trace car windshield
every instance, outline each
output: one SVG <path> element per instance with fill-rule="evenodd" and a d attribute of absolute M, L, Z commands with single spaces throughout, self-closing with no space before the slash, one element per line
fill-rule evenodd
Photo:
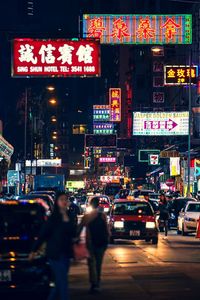
<path fill-rule="evenodd" d="M 152 216 L 153 214 L 153 212 L 149 204 L 148 203 L 140 202 L 119 202 L 114 204 L 114 215 L 145 215 Z"/>
<path fill-rule="evenodd" d="M 194 203 L 195 204 L 192 203 L 188 205 L 187 211 L 190 212 L 200 212 L 200 204 Z"/>
<path fill-rule="evenodd" d="M 37 236 L 39 230 L 44 220 L 45 215 L 45 211 L 43 207 L 37 204 L 23 204 L 21 205 L 18 204 L 14 205 L 1 205 L 0 210 L 0 239 L 7 236 L 17 236 L 25 238 Z"/>

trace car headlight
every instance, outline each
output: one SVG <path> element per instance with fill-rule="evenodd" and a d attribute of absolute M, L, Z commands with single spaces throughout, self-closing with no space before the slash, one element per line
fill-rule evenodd
<path fill-rule="evenodd" d="M 109 210 L 110 209 L 106 207 L 105 209 L 104 207 L 104 212 L 108 212 Z"/>
<path fill-rule="evenodd" d="M 114 228 L 123 228 L 124 226 L 124 222 L 122 221 L 115 221 L 114 224 Z"/>
<path fill-rule="evenodd" d="M 92 211 L 92 207 L 91 206 L 87 206 L 89 207 L 86 207 L 86 212 L 89 213 Z"/>
<path fill-rule="evenodd" d="M 146 228 L 151 229 L 155 228 L 156 226 L 155 222 L 146 222 Z"/>

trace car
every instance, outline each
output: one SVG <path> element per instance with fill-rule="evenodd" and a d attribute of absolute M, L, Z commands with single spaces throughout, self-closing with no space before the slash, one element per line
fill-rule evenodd
<path fill-rule="evenodd" d="M 54 205 L 54 201 L 50 195 L 46 194 L 27 194 L 29 195 L 24 195 L 19 197 L 18 200 L 28 200 L 41 199 L 48 205 L 51 212 L 53 211 Z"/>
<path fill-rule="evenodd" d="M 195 233 L 197 228 L 197 221 L 199 220 L 200 216 L 200 201 L 195 201 L 197 202 L 192 201 L 188 201 L 185 207 L 186 208 L 183 208 L 179 214 L 178 221 L 177 233 L 180 234 L 184 235 L 184 236 L 189 234 L 190 233 Z"/>
<path fill-rule="evenodd" d="M 35 260 L 29 261 L 28 256 L 31 250 L 33 242 L 37 237 L 42 225 L 48 217 L 48 209 L 45 203 L 39 202 L 36 200 L 32 201 L 28 200 L 7 200 L 0 203 L 0 245 L 1 243 L 0 252 L 0 294 L 13 293 L 13 298 L 18 291 L 20 293 L 35 294 L 39 296 L 44 295 L 45 298 L 48 291 L 51 278 L 49 266 L 42 252 L 38 254 Z"/>
<path fill-rule="evenodd" d="M 177 228 L 178 222 L 178 217 L 181 210 L 186 207 L 186 206 L 189 200 L 190 201 L 196 202 L 197 200 L 195 198 L 185 197 L 179 197 L 175 199 L 173 199 L 168 201 L 168 209 L 170 214 L 169 225 L 170 228 Z"/>
<path fill-rule="evenodd" d="M 87 199 L 85 203 L 85 212 L 90 212 L 92 209 L 90 205 L 91 200 L 96 197 L 100 198 L 99 199 L 99 205 L 100 209 L 107 214 L 111 213 L 110 212 L 111 207 L 111 203 L 109 197 L 105 195 L 95 195 L 87 197 Z"/>
<path fill-rule="evenodd" d="M 50 195 L 54 200 L 56 196 L 56 192 L 52 190 L 53 191 L 49 190 L 45 191 L 44 189 L 44 191 L 43 190 L 39 191 L 32 191 L 28 194 L 30 195 L 35 194 L 33 195 L 40 194 L 46 195 L 44 194 Z"/>
<path fill-rule="evenodd" d="M 133 198 L 131 199 L 138 198 L 140 196 L 144 196 L 148 195 L 151 197 L 149 198 L 154 198 L 155 193 L 151 190 L 147 190 L 131 189 L 121 189 L 119 192 L 119 198 L 123 199 L 127 198 L 129 199 Z"/>
<path fill-rule="evenodd" d="M 152 241 L 153 245 L 158 243 L 158 230 L 155 216 L 151 204 L 144 200 L 138 199 L 132 200 L 122 199 L 118 199 L 114 201 L 114 204 L 110 216 L 110 220 L 109 222 L 111 234 L 111 244 L 117 239 L 134 240 L 139 240 Z"/>

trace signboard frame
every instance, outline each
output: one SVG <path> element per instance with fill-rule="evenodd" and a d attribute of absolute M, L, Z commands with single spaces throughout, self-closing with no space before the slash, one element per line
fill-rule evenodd
<path fill-rule="evenodd" d="M 183 70 L 187 75 L 187 70 L 195 70 L 195 77 L 191 77 L 191 85 L 193 85 L 197 84 L 198 72 L 198 65 L 164 65 L 164 85 L 167 86 L 174 86 L 189 85 L 190 83 L 189 81 L 190 75 L 185 77 L 182 77 L 186 75 L 182 73 L 182 75 L 180 72 L 180 77 L 176 74 L 173 75 L 176 77 L 168 77 L 167 79 L 167 70 L 169 67 L 169 71 L 171 70 L 176 73 L 179 71 L 177 70 Z M 181 82 L 181 79 L 183 79 L 186 78 L 189 80 L 185 82 Z M 176 82 L 169 82 L 169 78 L 176 80 Z M 178 79 L 180 79 L 180 82 L 178 82 Z"/>
<path fill-rule="evenodd" d="M 11 77 L 16 78 L 40 78 L 61 77 L 69 77 L 67 78 L 73 77 L 77 78 L 92 77 L 100 77 L 101 75 L 101 49 L 100 44 L 98 39 L 66 39 L 60 38 L 56 39 L 56 38 L 49 39 L 47 38 L 43 39 L 39 38 L 14 38 L 11 43 Z M 65 43 L 81 43 L 85 44 L 88 43 L 94 44 L 96 53 L 95 58 L 96 61 L 95 66 L 97 68 L 97 72 L 92 74 L 90 72 L 81 74 L 76 74 L 76 72 L 68 72 L 70 73 L 65 72 L 61 73 L 57 72 L 57 73 L 50 72 L 47 74 L 30 74 L 30 72 L 26 72 L 25 74 L 21 74 L 14 72 L 17 67 L 15 60 L 15 51 L 18 51 L 14 48 L 16 47 L 15 43 L 19 42 L 18 41 L 33 43 L 33 42 L 44 43 L 48 42 L 49 44 L 52 43 L 56 43 L 60 42 L 64 44 Z M 64 65 L 63 63 L 62 65 L 61 61 L 59 66 L 63 66 L 64 68 L 66 65 L 66 61 Z M 52 64 L 47 64 L 45 65 L 52 66 Z M 88 67 L 91 66 L 88 62 Z M 54 50 L 58 52 L 58 49 Z M 59 57 L 55 57 L 57 58 L 57 62 Z M 29 63 L 31 62 L 27 62 L 27 64 Z M 81 67 L 81 63 L 80 61 L 80 65 Z M 73 65 L 70 66 L 73 67 Z M 86 62 L 85 65 L 86 67 Z M 77 67 L 79 66 L 74 66 Z"/>

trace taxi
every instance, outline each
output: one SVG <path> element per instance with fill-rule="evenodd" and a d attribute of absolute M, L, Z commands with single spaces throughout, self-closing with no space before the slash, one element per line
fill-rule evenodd
<path fill-rule="evenodd" d="M 151 205 L 146 201 L 142 199 L 126 200 L 128 199 L 117 199 L 114 203 L 112 208 L 109 222 L 111 234 L 111 243 L 114 243 L 114 239 L 118 239 L 139 240 L 152 241 L 152 244 L 158 244 L 158 230 L 155 216 Z"/>

